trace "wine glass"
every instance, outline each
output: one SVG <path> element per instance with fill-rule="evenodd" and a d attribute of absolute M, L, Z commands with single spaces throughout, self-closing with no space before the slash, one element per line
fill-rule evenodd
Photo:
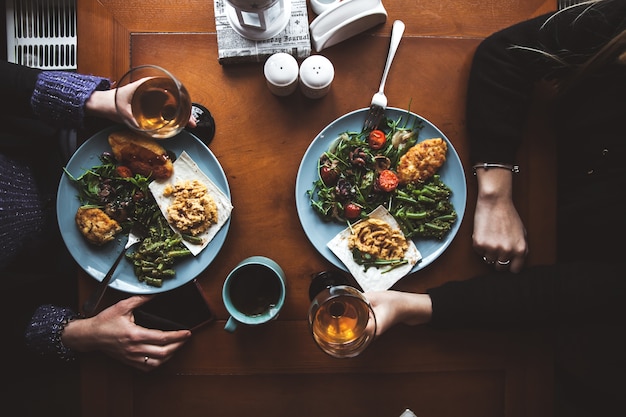
<path fill-rule="evenodd" d="M 188 123 L 191 115 L 192 103 L 189 95 L 183 84 L 173 75 L 165 69 L 154 65 L 146 65 L 133 68 L 121 77 L 117 85 L 115 96 L 115 105 L 117 111 L 128 126 L 132 129 L 155 139 L 162 139 L 169 138 L 179 133 Z M 136 88 L 129 86 L 136 83 Z"/>
<path fill-rule="evenodd" d="M 376 319 L 372 307 L 361 291 L 347 283 L 346 279 L 331 272 L 326 271 L 315 275 L 309 289 L 309 294 L 312 299 L 308 315 L 308 320 L 313 337 L 318 346 L 326 353 L 337 358 L 345 358 L 354 357 L 362 353 L 373 340 L 376 333 Z"/>

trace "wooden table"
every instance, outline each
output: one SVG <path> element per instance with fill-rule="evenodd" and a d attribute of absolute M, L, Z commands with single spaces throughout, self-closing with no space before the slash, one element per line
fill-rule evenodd
<path fill-rule="evenodd" d="M 79 0 L 78 5 L 78 71 L 117 79 L 131 66 L 150 63 L 170 68 L 188 88 L 193 100 L 207 106 L 215 118 L 218 132 L 210 147 L 222 165 L 229 182 L 234 207 L 229 234 L 219 256 L 198 279 L 218 319 L 197 333 L 170 362 L 150 374 L 135 371 L 96 353 L 82 361 L 82 409 L 85 416 L 287 416 L 398 416 L 407 407 L 421 416 L 548 416 L 552 414 L 552 372 L 549 342 L 541 332 L 435 331 L 431 329 L 399 326 L 375 341 L 361 357 L 345 360 L 334 359 L 319 351 L 309 334 L 306 316 L 309 303 L 307 292 L 311 274 L 332 267 L 307 240 L 297 216 L 293 189 L 300 161 L 311 140 L 329 123 L 347 112 L 367 106 L 380 81 L 393 19 L 403 19 L 407 29 L 387 81 L 386 92 L 391 106 L 411 109 L 439 127 L 453 143 L 467 171 L 468 203 L 460 231 L 446 252 L 431 265 L 398 283 L 394 289 L 417 291 L 484 272 L 486 267 L 471 248 L 472 219 L 476 185 L 469 167 L 464 110 L 466 84 L 473 51 L 483 37 L 510 24 L 556 9 L 555 0 L 386 0 L 387 23 L 321 52 L 335 65 L 336 77 L 329 95 L 317 101 L 304 98 L 299 92 L 283 98 L 272 95 L 266 87 L 261 64 L 220 65 L 217 60 L 217 47 L 212 0 Z M 288 298 L 278 320 L 256 329 L 241 329 L 232 334 L 222 330 L 227 314 L 220 297 L 224 277 L 244 257 L 261 254 L 277 260 L 288 276 Z M 554 186 L 544 180 L 551 175 L 551 152 L 536 152 L 532 142 L 520 152 L 521 175 L 517 176 L 517 204 L 530 233 L 530 265 L 554 260 Z M 92 290 L 96 281 L 81 273 L 80 282 L 81 300 Z M 108 302 L 125 295 L 108 292 Z M 541 134 L 539 121 L 530 129 Z"/>

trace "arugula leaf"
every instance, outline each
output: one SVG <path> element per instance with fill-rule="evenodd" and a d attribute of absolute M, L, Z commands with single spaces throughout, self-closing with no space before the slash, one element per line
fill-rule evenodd
<path fill-rule="evenodd" d="M 353 258 L 357 264 L 364 266 L 366 272 L 370 267 L 380 268 L 384 266 L 389 266 L 382 273 L 388 272 L 399 266 L 407 264 L 409 260 L 403 259 L 392 259 L 390 260 L 377 258 L 368 253 L 364 253 L 357 248 L 354 248 L 352 252 Z"/>

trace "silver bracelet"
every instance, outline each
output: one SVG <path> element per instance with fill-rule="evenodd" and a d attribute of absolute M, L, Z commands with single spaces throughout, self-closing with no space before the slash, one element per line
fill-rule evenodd
<path fill-rule="evenodd" d="M 473 168 L 473 174 L 476 175 L 476 170 L 480 168 L 487 170 L 491 168 L 499 168 L 508 170 L 514 173 L 518 173 L 520 172 L 519 165 L 515 165 L 496 163 L 490 163 L 484 162 L 486 163 L 480 163 L 473 165 L 472 170 Z"/>

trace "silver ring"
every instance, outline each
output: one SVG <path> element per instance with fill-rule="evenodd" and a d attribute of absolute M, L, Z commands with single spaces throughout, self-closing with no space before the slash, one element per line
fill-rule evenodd
<path fill-rule="evenodd" d="M 511 261 L 510 260 L 502 261 L 499 260 L 497 261 L 498 265 L 504 266 L 510 264 Z"/>
<path fill-rule="evenodd" d="M 491 261 L 486 258 L 486 256 L 483 256 L 482 258 L 485 263 L 491 265 L 495 263 L 494 261 Z"/>
<path fill-rule="evenodd" d="M 147 356 L 145 356 L 144 359 L 144 363 L 147 364 L 147 363 L 150 358 Z"/>

